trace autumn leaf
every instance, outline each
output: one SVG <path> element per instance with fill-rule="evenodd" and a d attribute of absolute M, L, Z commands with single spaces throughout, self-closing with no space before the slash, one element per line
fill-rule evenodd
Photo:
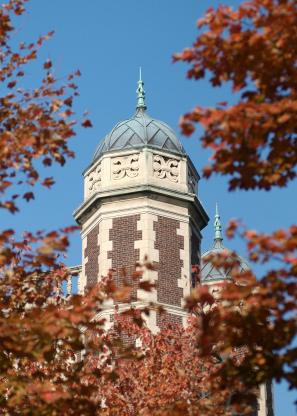
<path fill-rule="evenodd" d="M 44 66 L 43 64 L 44 69 L 50 69 L 52 67 L 52 63 L 51 60 L 47 60 L 44 64 Z"/>
<path fill-rule="evenodd" d="M 88 119 L 87 119 L 82 122 L 82 126 L 86 128 L 90 128 L 93 127 L 91 121 Z"/>
<path fill-rule="evenodd" d="M 155 287 L 156 289 L 156 285 L 152 283 L 149 281 L 143 281 L 139 282 L 139 288 L 147 292 L 151 292 Z"/>
<path fill-rule="evenodd" d="M 48 177 L 47 179 L 46 177 L 42 183 L 43 186 L 50 188 L 54 183 L 54 181 L 52 177 Z"/>
<path fill-rule="evenodd" d="M 9 82 L 7 85 L 8 88 L 13 89 L 11 88 L 15 87 L 16 83 L 15 79 L 14 81 Z"/>
<path fill-rule="evenodd" d="M 23 196 L 24 199 L 28 202 L 29 200 L 34 199 L 34 194 L 31 192 L 26 192 Z"/>
<path fill-rule="evenodd" d="M 124 286 L 120 288 L 119 288 L 113 293 L 113 297 L 115 301 L 120 302 L 126 302 L 130 300 L 132 289 L 130 286 Z"/>
<path fill-rule="evenodd" d="M 64 100 L 64 104 L 67 106 L 71 107 L 72 106 L 73 98 L 71 95 L 69 98 L 68 96 L 68 98 Z"/>
<path fill-rule="evenodd" d="M 284 3 L 254 0 L 240 4 L 233 12 L 228 6 L 223 5 L 215 9 L 210 9 L 203 18 L 198 21 L 199 34 L 192 47 L 185 48 L 183 52 L 174 55 L 174 62 L 182 61 L 190 65 L 186 76 L 196 79 L 205 78 L 208 73 L 210 82 L 215 87 L 229 82 L 233 91 L 238 93 L 240 99 L 228 107 L 225 102 L 219 102 L 216 107 L 206 108 L 196 107 L 181 118 L 180 126 L 184 135 L 189 136 L 195 132 L 196 123 L 201 123 L 204 130 L 201 139 L 202 146 L 212 150 L 211 165 L 204 169 L 204 177 L 209 178 L 214 172 L 229 177 L 229 190 L 242 189 L 261 189 L 268 190 L 274 187 L 284 187 L 296 177 L 296 145 L 295 141 L 297 120 L 296 106 L 297 102 L 297 92 L 295 83 L 296 71 L 296 55 L 291 46 L 297 44 L 297 35 L 295 30 L 296 8 L 293 0 Z M 252 82 L 253 87 L 248 92 L 245 88 Z"/>

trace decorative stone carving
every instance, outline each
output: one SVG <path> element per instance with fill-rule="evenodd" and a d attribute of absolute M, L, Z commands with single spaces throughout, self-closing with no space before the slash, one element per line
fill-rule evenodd
<path fill-rule="evenodd" d="M 191 170 L 189 168 L 188 173 L 188 188 L 189 192 L 196 194 L 196 188 L 197 182 Z"/>
<path fill-rule="evenodd" d="M 131 155 L 122 157 L 119 157 L 112 159 L 112 178 L 115 179 L 122 179 L 127 176 L 127 177 L 132 178 L 138 176 L 139 172 L 139 154 L 135 154 Z"/>
<path fill-rule="evenodd" d="M 164 157 L 159 155 L 154 155 L 153 162 L 153 164 L 154 176 L 160 178 L 160 179 L 164 179 L 166 178 L 173 182 L 178 182 L 179 178 L 179 161 L 175 159 L 169 158 Z"/>
<path fill-rule="evenodd" d="M 88 178 L 87 184 L 88 188 L 88 195 L 92 195 L 94 193 L 99 190 L 101 183 L 101 164 L 99 164 L 94 170 L 89 173 Z"/>

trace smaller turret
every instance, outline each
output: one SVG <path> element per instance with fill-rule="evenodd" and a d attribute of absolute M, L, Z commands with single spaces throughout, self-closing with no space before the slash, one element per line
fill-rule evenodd
<path fill-rule="evenodd" d="M 215 283 L 229 279 L 231 279 L 231 275 L 232 267 L 230 269 L 220 268 L 214 267 L 212 263 L 206 259 L 210 254 L 218 254 L 224 252 L 229 253 L 229 259 L 227 256 L 226 263 L 230 259 L 230 264 L 234 264 L 234 255 L 231 251 L 224 247 L 223 243 L 222 226 L 218 206 L 218 204 L 216 204 L 215 218 L 214 223 L 214 240 L 213 247 L 209 250 L 203 253 L 201 261 L 201 279 L 202 283 L 209 283 L 207 284 Z M 248 262 L 243 258 L 237 255 L 240 265 L 240 270 L 243 271 L 249 269 Z"/>

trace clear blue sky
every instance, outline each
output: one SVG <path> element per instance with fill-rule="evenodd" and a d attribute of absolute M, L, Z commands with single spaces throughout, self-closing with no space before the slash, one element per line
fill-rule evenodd
<path fill-rule="evenodd" d="M 147 1 L 131 0 L 49 0 L 31 0 L 28 5 L 28 13 L 18 21 L 18 30 L 16 38 L 28 41 L 53 29 L 57 32 L 53 39 L 44 46 L 41 59 L 52 58 L 56 76 L 60 77 L 79 67 L 83 75 L 79 81 L 80 95 L 74 108 L 80 113 L 89 110 L 94 129 L 78 129 L 72 146 L 76 153 L 76 159 L 71 161 L 63 168 L 53 168 L 46 176 L 54 175 L 57 183 L 51 191 L 39 190 L 35 201 L 23 205 L 21 213 L 14 216 L 1 212 L 1 228 L 14 227 L 20 232 L 26 229 L 53 229 L 73 223 L 72 212 L 82 201 L 83 192 L 81 172 L 89 163 L 98 143 L 117 121 L 133 115 L 135 104 L 135 92 L 139 66 L 142 65 L 147 97 L 148 110 L 151 115 L 168 123 L 179 133 L 178 122 L 180 116 L 196 104 L 208 106 L 224 100 L 233 100 L 228 88 L 214 89 L 205 81 L 196 82 L 185 79 L 185 65 L 172 63 L 171 54 L 193 43 L 196 33 L 195 22 L 209 6 L 217 6 L 219 2 L 212 0 L 203 1 L 193 0 L 151 0 Z M 297 184 L 291 184 L 288 188 L 271 192 L 227 192 L 227 180 L 215 177 L 210 180 L 200 180 L 199 197 L 211 218 L 211 224 L 204 230 L 203 250 L 209 248 L 213 236 L 212 225 L 215 203 L 219 202 L 222 220 L 226 224 L 231 217 L 242 218 L 249 227 L 264 231 L 269 231 L 292 224 L 296 219 L 296 204 Z M 292 416 L 296 414 L 293 405 L 294 395 L 288 393 L 285 385 L 275 387 L 276 416 Z M 190 139 L 180 138 L 199 171 L 206 163 L 210 154 L 200 147 L 199 132 Z M 81 260 L 80 238 L 78 232 L 72 239 L 72 243 L 66 262 L 70 265 L 80 264 Z M 29 74 L 28 83 L 34 85 L 40 67 L 34 66 Z M 234 242 L 230 242 L 229 247 L 238 248 Z M 239 241 L 239 248 L 244 255 L 244 248 Z M 239 3 L 225 0 L 230 5 Z"/>

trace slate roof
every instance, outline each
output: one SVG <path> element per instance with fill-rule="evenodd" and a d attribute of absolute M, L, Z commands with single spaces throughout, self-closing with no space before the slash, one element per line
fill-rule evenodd
<path fill-rule="evenodd" d="M 116 150 L 135 149 L 146 147 L 148 147 L 170 151 L 181 155 L 185 155 L 185 151 L 182 145 L 172 129 L 165 123 L 149 116 L 144 108 L 139 108 L 132 118 L 119 122 L 103 140 L 97 148 L 93 159 L 94 161 L 100 157 L 103 153 Z"/>

